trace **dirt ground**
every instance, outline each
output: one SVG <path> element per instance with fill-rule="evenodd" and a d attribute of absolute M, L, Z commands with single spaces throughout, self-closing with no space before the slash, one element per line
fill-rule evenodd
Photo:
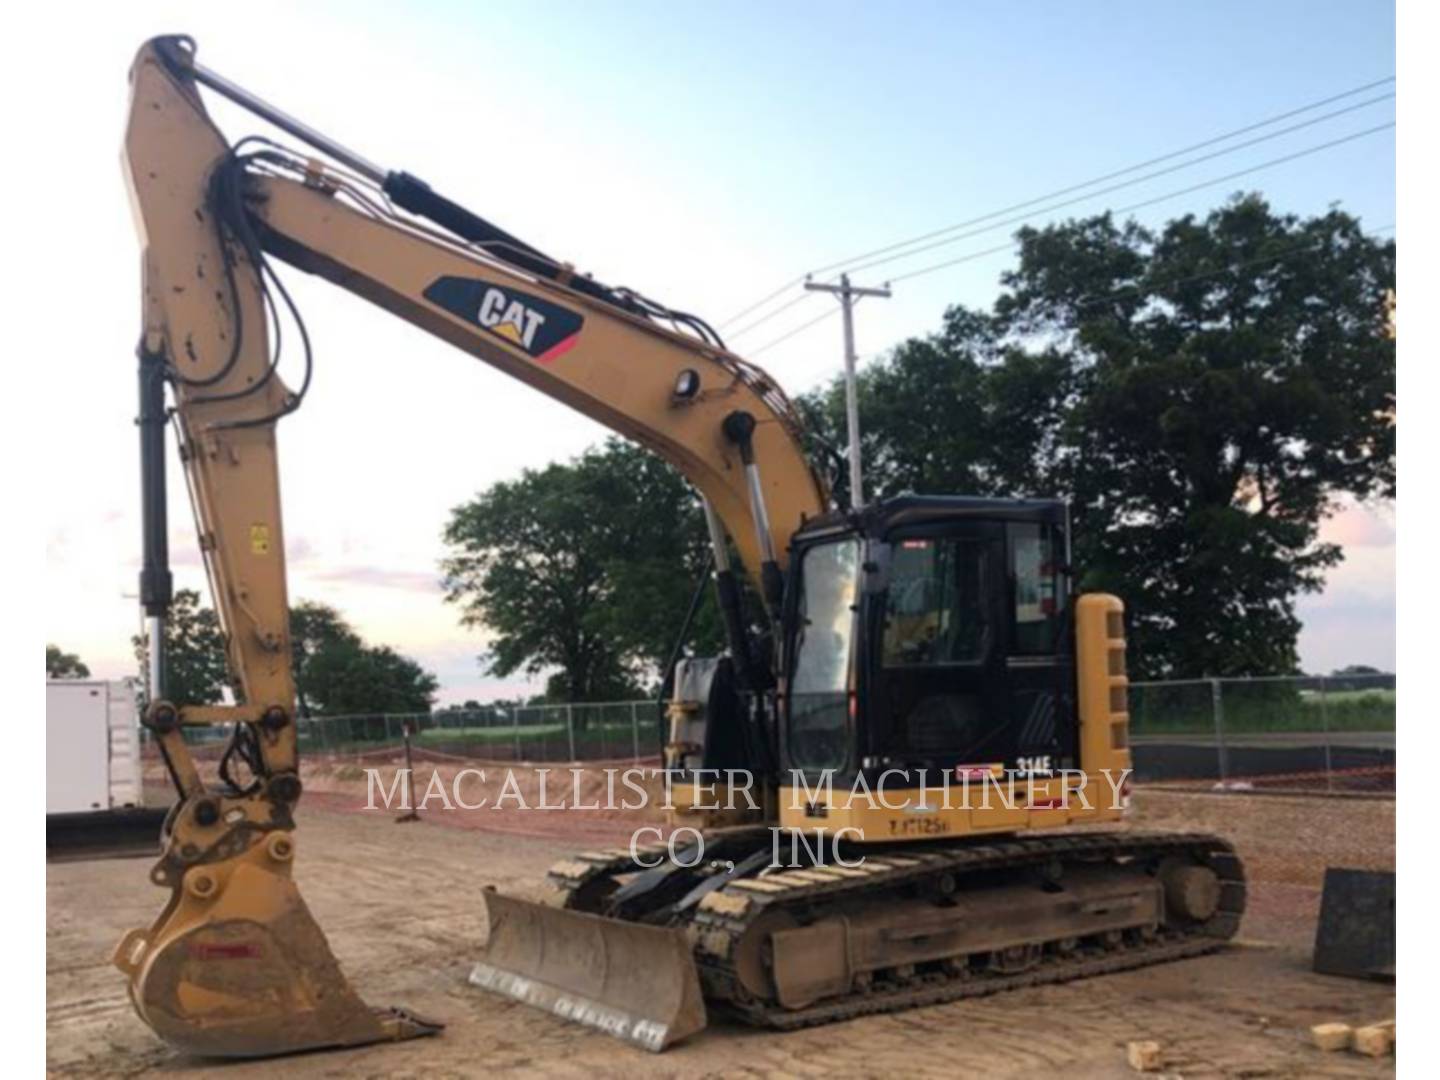
<path fill-rule="evenodd" d="M 1243 944 L 1218 955 L 1091 980 L 782 1034 L 719 1025 L 658 1057 L 467 986 L 464 979 L 484 927 L 475 895 L 487 885 L 538 898 L 547 865 L 578 848 L 616 842 L 629 832 L 623 823 L 574 812 L 484 818 L 436 813 L 417 824 L 395 825 L 389 812 L 354 812 L 364 799 L 345 783 L 314 783 L 302 805 L 296 878 L 354 986 L 373 1004 L 401 1004 L 449 1025 L 438 1039 L 289 1058 L 283 1072 L 292 1076 L 464 1076 L 494 1074 L 606 1077 L 876 1075 L 902 1066 L 909 1075 L 1045 1076 L 1128 1077 L 1124 1043 L 1141 1037 L 1162 1043 L 1166 1073 L 1188 1077 L 1393 1076 L 1393 1062 L 1315 1051 L 1308 1042 L 1308 1026 L 1333 1019 L 1362 1023 L 1394 1016 L 1394 987 L 1318 976 L 1307 971 L 1303 941 L 1316 900 L 1316 858 L 1349 865 L 1393 864 L 1393 803 L 1251 797 L 1142 794 L 1134 825 L 1216 830 L 1234 838 L 1251 868 L 1262 910 L 1242 929 Z M 130 1010 L 121 975 L 107 964 L 110 949 L 124 930 L 150 922 L 164 895 L 145 883 L 145 859 L 52 863 L 47 868 L 47 1062 L 52 1075 L 130 1076 L 153 1070 L 177 1076 L 223 1076 L 230 1080 L 273 1075 L 274 1063 L 216 1063 L 184 1058 L 164 1048 Z M 1344 828 L 1324 820 L 1325 814 L 1343 814 Z"/>

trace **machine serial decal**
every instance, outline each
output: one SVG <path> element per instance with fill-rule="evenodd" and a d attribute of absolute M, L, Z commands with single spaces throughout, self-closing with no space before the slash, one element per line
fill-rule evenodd
<path fill-rule="evenodd" d="M 580 314 L 541 298 L 479 279 L 444 276 L 434 281 L 423 293 L 425 299 L 458 317 L 484 330 L 542 363 L 548 363 L 571 348 L 576 342 L 584 320 Z"/>

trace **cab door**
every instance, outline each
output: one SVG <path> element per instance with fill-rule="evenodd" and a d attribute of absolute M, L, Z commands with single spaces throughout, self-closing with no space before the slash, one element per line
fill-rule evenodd
<path fill-rule="evenodd" d="M 1016 768 L 1037 776 L 1077 765 L 1078 729 L 1075 695 L 1074 653 L 1063 524 L 1055 521 L 1013 521 L 1006 524 L 1008 569 L 1010 643 L 1006 660 L 1008 685 L 1014 712 Z"/>
<path fill-rule="evenodd" d="M 888 563 L 885 589 L 870 606 L 867 698 L 872 756 L 891 766 L 950 770 L 957 766 L 1013 765 L 1018 751 L 1014 701 L 1008 659 L 1011 648 L 1009 564 L 1005 523 L 993 521 L 964 522 L 899 530 L 888 537 Z"/>

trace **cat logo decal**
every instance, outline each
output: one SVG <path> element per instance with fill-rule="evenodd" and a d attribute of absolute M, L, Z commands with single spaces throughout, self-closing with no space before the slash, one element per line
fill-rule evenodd
<path fill-rule="evenodd" d="M 425 299 L 452 314 L 482 329 L 511 346 L 519 349 L 538 362 L 547 364 L 574 346 L 585 319 L 579 313 L 536 296 L 478 279 L 446 276 L 438 279 L 424 290 Z"/>

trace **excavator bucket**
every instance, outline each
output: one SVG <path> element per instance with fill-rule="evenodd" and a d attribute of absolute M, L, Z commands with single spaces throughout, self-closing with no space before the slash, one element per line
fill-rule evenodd
<path fill-rule="evenodd" d="M 552 1012 L 562 1018 L 591 1026 L 656 1053 L 705 1027 L 706 1013 L 690 945 L 681 930 L 639 924 L 527 902 L 488 891 L 483 894 L 490 934 L 483 957 L 470 974 L 470 984 Z"/>
<path fill-rule="evenodd" d="M 177 885 L 168 906 L 151 929 L 130 931 L 117 946 L 113 962 L 129 977 L 129 992 L 139 1015 L 165 1042 L 185 1052 L 215 1057 L 262 1057 L 312 1049 L 353 1046 L 433 1034 L 443 1027 L 398 1010 L 369 1008 L 351 989 L 324 937 L 290 877 L 291 842 L 288 833 L 277 832 L 245 853 L 220 863 L 192 867 Z"/>

